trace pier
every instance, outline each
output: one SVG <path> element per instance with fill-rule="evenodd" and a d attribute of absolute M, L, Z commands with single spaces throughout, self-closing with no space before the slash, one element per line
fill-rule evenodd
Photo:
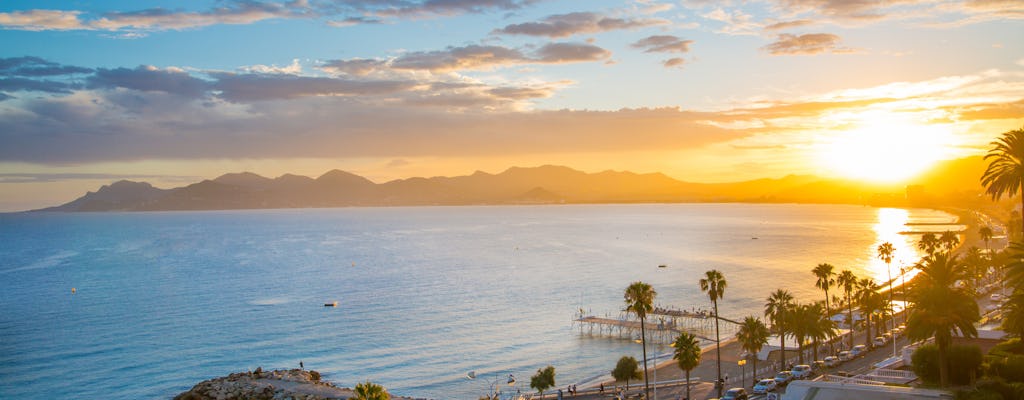
<path fill-rule="evenodd" d="M 698 311 L 694 307 L 691 311 L 675 308 L 667 308 L 658 306 L 646 316 L 645 323 L 645 328 L 649 342 L 660 343 L 673 343 L 681 332 L 693 333 L 699 339 L 710 342 L 715 342 L 714 322 L 716 318 L 713 312 L 702 310 Z M 641 331 L 640 321 L 633 314 L 623 313 L 616 318 L 590 315 L 584 315 L 581 308 L 579 315 L 574 320 L 574 325 L 578 325 L 581 334 L 629 339 L 638 339 Z M 739 322 L 723 317 L 717 317 L 720 321 L 725 322 L 719 326 L 722 336 L 731 336 L 738 328 Z"/>

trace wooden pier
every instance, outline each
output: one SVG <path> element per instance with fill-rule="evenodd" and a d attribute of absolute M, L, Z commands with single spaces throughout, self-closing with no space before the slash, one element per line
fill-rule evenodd
<path fill-rule="evenodd" d="M 688 332 L 705 341 L 714 342 L 715 331 L 714 325 L 715 317 L 713 313 L 708 311 L 689 311 L 678 309 L 658 307 L 649 313 L 645 321 L 645 328 L 649 342 L 662 343 L 673 343 L 681 332 Z M 638 340 L 641 332 L 640 321 L 632 314 L 620 314 L 618 318 L 585 315 L 581 312 L 574 320 L 574 325 L 579 324 L 580 334 L 613 337 L 624 339 Z M 720 316 L 719 320 L 725 322 L 718 327 L 723 335 L 730 335 L 738 329 L 738 322 Z"/>

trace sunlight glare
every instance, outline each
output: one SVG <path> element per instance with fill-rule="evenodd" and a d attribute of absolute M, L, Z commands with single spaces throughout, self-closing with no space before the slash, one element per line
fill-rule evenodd
<path fill-rule="evenodd" d="M 854 129 L 834 134 L 826 144 L 820 155 L 820 163 L 836 174 L 846 177 L 877 182 L 890 183 L 903 181 L 924 171 L 946 155 L 952 134 L 941 127 L 918 125 L 901 121 L 888 121 L 883 117 L 869 124 L 861 125 Z"/>
<path fill-rule="evenodd" d="M 876 234 L 876 240 L 869 251 L 871 254 L 870 261 L 867 268 L 875 282 L 881 284 L 889 280 L 890 272 L 895 284 L 901 284 L 899 276 L 901 267 L 909 270 L 921 256 L 916 247 L 916 243 L 912 235 L 904 235 L 899 232 L 907 230 L 906 224 L 909 219 L 909 212 L 903 209 L 889 208 L 879 208 L 878 213 L 878 221 L 873 228 Z M 891 243 L 895 249 L 891 264 L 887 266 L 884 261 L 878 258 L 877 247 L 886 242 Z M 907 271 L 906 279 L 910 279 L 916 272 Z"/>

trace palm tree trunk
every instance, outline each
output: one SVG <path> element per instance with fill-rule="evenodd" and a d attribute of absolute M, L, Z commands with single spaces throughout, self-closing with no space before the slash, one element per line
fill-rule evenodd
<path fill-rule="evenodd" d="M 786 352 L 785 341 L 784 339 L 785 335 L 784 324 L 779 323 L 778 330 L 780 338 L 780 346 L 781 350 L 780 359 L 780 369 L 786 369 Z"/>
<path fill-rule="evenodd" d="M 865 320 L 866 321 L 865 344 L 869 349 L 873 349 L 873 342 L 871 336 L 871 321 L 872 317 L 871 314 L 867 314 Z"/>
<path fill-rule="evenodd" d="M 717 305 L 717 299 L 713 303 L 714 306 L 716 335 L 716 360 L 717 370 L 719 382 L 721 382 L 722 377 L 721 368 L 720 337 L 719 334 L 719 315 Z M 723 385 L 718 385 L 718 397 L 722 396 Z"/>
<path fill-rule="evenodd" d="M 795 338 L 798 342 L 798 360 L 799 364 L 804 364 L 804 348 L 803 341 L 804 343 L 804 338 Z"/>
<path fill-rule="evenodd" d="M 947 359 L 946 350 L 946 346 L 938 342 L 938 352 L 940 379 L 940 387 L 948 387 L 949 383 L 949 376 Z"/>
<path fill-rule="evenodd" d="M 830 310 L 829 299 L 828 289 L 826 286 L 825 291 L 826 299 L 826 313 L 825 317 L 831 321 L 831 314 Z M 832 342 L 830 340 L 829 345 L 831 351 L 830 353 L 834 354 L 835 352 Z M 817 340 L 815 340 L 815 359 L 817 359 L 817 347 L 818 345 Z"/>
<path fill-rule="evenodd" d="M 854 328 L 855 324 L 853 315 L 852 304 L 853 306 L 851 296 L 847 292 L 847 301 L 849 312 L 849 323 L 850 345 L 851 350 L 854 345 L 854 339 L 855 329 Z"/>
<path fill-rule="evenodd" d="M 757 381 L 757 358 L 758 360 L 757 354 L 753 354 L 753 363 L 752 384 L 751 386 L 755 385 Z"/>
<path fill-rule="evenodd" d="M 647 366 L 646 342 L 645 327 L 645 319 L 641 316 L 642 345 L 643 349 L 644 369 L 645 391 L 645 398 L 649 398 L 649 384 Z"/>
<path fill-rule="evenodd" d="M 690 370 L 686 370 L 686 398 L 690 400 Z"/>

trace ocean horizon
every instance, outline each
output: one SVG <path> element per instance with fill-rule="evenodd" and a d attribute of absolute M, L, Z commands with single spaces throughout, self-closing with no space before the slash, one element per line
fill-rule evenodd
<path fill-rule="evenodd" d="M 647 281 L 658 293 L 656 305 L 680 308 L 711 308 L 696 282 L 707 269 L 720 269 L 729 283 L 719 309 L 724 317 L 762 316 L 764 299 L 776 288 L 789 289 L 800 302 L 821 300 L 810 269 L 824 261 L 882 283 L 887 277 L 886 265 L 875 257 L 877 244 L 888 240 L 897 247 L 893 275 L 920 257 L 906 223 L 955 224 L 956 217 L 938 210 L 881 208 L 847 205 L 758 204 L 609 204 L 589 205 L 406 207 L 126 213 L 25 213 L 0 215 L 0 292 L 0 380 L 1 398 L 170 398 L 203 380 L 251 369 L 297 368 L 300 361 L 342 387 L 370 380 L 403 397 L 475 399 L 512 373 L 523 391 L 530 391 L 529 378 L 538 368 L 554 365 L 559 387 L 607 374 L 623 354 L 640 358 L 640 346 L 631 340 L 585 335 L 572 320 L 580 313 L 616 317 L 623 313 L 623 290 L 633 281 Z M 662 355 L 671 349 L 658 344 L 648 351 Z"/>

